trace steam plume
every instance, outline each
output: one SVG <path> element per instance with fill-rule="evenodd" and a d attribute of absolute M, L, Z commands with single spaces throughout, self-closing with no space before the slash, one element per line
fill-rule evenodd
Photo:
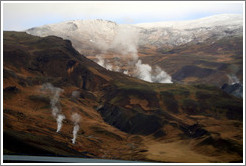
<path fill-rule="evenodd" d="M 152 82 L 165 83 L 172 83 L 171 78 L 172 77 L 168 74 L 158 66 L 155 68 L 155 72 L 154 76 L 153 74 L 151 78 Z"/>
<path fill-rule="evenodd" d="M 65 116 L 61 114 L 58 114 L 57 119 L 57 132 L 59 132 L 60 131 L 62 126 L 62 122 L 65 118 Z"/>
<path fill-rule="evenodd" d="M 136 73 L 137 75 L 136 76 L 141 79 L 149 82 L 152 82 L 151 75 L 151 73 L 152 69 L 150 65 L 146 64 L 142 64 L 142 62 L 143 61 L 139 60 L 138 61 L 136 64 L 137 73 Z"/>
<path fill-rule="evenodd" d="M 72 93 L 72 97 L 76 99 L 79 97 L 80 93 L 79 91 L 73 91 Z"/>
<path fill-rule="evenodd" d="M 75 144 L 77 136 L 77 131 L 78 133 L 80 126 L 79 128 L 79 123 L 81 119 L 81 116 L 79 114 L 75 113 L 73 113 L 71 117 L 72 122 L 73 120 L 74 125 L 73 132 L 73 136 L 72 143 Z"/>
<path fill-rule="evenodd" d="M 109 48 L 109 49 L 118 54 L 123 55 L 123 58 L 130 58 L 130 60 L 136 62 L 138 59 L 138 49 L 139 31 L 138 29 L 127 26 L 120 26 L 117 28 L 117 32 Z"/>
<path fill-rule="evenodd" d="M 107 69 L 108 70 L 113 70 L 113 66 L 105 60 L 104 59 L 103 57 L 105 56 L 102 54 L 99 55 L 98 55 L 95 57 L 99 60 L 98 61 L 97 63 L 101 66 Z"/>
<path fill-rule="evenodd" d="M 60 131 L 62 126 L 62 122 L 65 118 L 65 117 L 61 112 L 61 108 L 59 100 L 60 98 L 60 93 L 63 92 L 63 89 L 56 87 L 55 87 L 50 83 L 46 83 L 42 85 L 42 89 L 41 90 L 51 91 L 49 92 L 51 93 L 50 100 L 51 108 L 53 117 L 56 119 L 57 123 L 57 132 L 59 132 Z"/>
<path fill-rule="evenodd" d="M 237 83 L 241 83 L 240 82 L 236 75 L 232 74 L 231 75 L 227 75 L 227 76 L 229 79 L 229 84 L 232 85 Z"/>
<path fill-rule="evenodd" d="M 139 30 L 136 28 L 130 27 L 126 25 L 127 26 L 119 26 L 116 31 L 116 33 L 112 41 L 109 43 L 102 42 L 101 46 L 97 48 L 103 53 L 97 55 L 96 57 L 97 59 L 97 63 L 103 67 L 109 70 L 116 71 L 120 71 L 124 73 L 124 74 L 131 75 L 138 78 L 149 82 L 168 83 L 172 83 L 171 78 L 171 76 L 169 75 L 158 66 L 153 70 L 151 66 L 147 64 L 143 64 L 141 60 L 139 60 L 138 53 L 138 48 Z M 109 52 L 116 54 L 117 54 L 122 61 L 127 61 L 126 64 L 124 71 L 119 69 L 119 64 L 117 64 L 118 61 L 116 60 L 112 62 L 108 62 L 105 58 L 105 54 Z M 118 67 L 113 67 L 116 65 Z"/>

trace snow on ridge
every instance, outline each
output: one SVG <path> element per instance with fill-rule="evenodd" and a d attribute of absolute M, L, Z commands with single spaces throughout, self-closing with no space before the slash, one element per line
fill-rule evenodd
<path fill-rule="evenodd" d="M 190 42 L 202 42 L 210 38 L 217 40 L 227 36 L 241 36 L 243 33 L 243 15 L 222 14 L 224 15 L 216 15 L 195 20 L 170 22 L 145 23 L 132 25 L 133 24 L 118 24 L 114 22 L 100 19 L 88 20 L 74 20 L 68 21 L 36 27 L 29 29 L 26 32 L 30 34 L 43 37 L 46 36 L 53 35 L 61 37 L 65 39 L 71 40 L 74 47 L 83 54 L 94 54 L 95 52 L 88 52 L 84 50 L 100 50 L 113 41 L 115 37 L 121 35 L 123 38 L 126 33 L 131 36 L 132 32 L 137 33 L 139 46 L 152 45 L 158 48 L 161 47 L 171 47 L 181 45 Z"/>
<path fill-rule="evenodd" d="M 59 32 L 71 33 L 72 31 L 80 33 L 85 33 L 85 32 L 93 34 L 93 33 L 98 34 L 108 33 L 111 34 L 119 27 L 124 27 L 142 28 L 146 29 L 159 28 L 168 28 L 184 30 L 185 29 L 205 28 L 209 28 L 217 26 L 226 26 L 230 27 L 239 26 L 243 26 L 243 16 L 238 14 L 220 14 L 193 20 L 181 21 L 154 22 L 152 23 L 129 24 L 118 24 L 114 22 L 100 19 L 76 20 L 67 21 L 58 23 L 45 25 L 38 27 L 31 28 L 27 30 L 26 29 L 27 33 L 33 33 L 40 36 L 44 36 L 48 35 L 52 32 L 53 33 Z"/>
<path fill-rule="evenodd" d="M 144 23 L 134 24 L 134 26 L 144 28 L 150 29 L 151 28 L 166 28 L 185 29 L 191 29 L 203 27 L 225 26 L 228 25 L 239 25 L 243 26 L 243 16 L 238 14 L 222 14 L 218 15 L 215 15 L 198 19 L 193 20 L 179 21 L 172 21 L 160 22 L 148 23 Z"/>

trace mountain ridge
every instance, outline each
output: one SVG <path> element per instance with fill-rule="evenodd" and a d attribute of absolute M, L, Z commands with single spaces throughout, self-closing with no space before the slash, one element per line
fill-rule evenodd
<path fill-rule="evenodd" d="M 150 83 L 117 72 L 109 71 L 78 53 L 72 46 L 70 42 L 59 37 L 50 36 L 44 38 L 16 32 L 4 32 L 3 55 L 4 64 L 3 73 L 4 103 L 3 107 L 4 131 L 4 154 L 30 153 L 30 149 L 35 148 L 35 154 L 72 155 L 83 157 L 148 161 L 169 162 L 225 162 L 242 161 L 243 132 L 242 111 L 243 104 L 242 100 L 227 94 L 217 87 L 209 85 L 191 85 Z M 48 82 L 52 83 L 57 88 L 63 89 L 60 98 L 60 107 L 62 112 L 66 118 L 63 122 L 63 126 L 60 132 L 56 132 L 56 119 L 52 118 L 50 100 L 53 96 L 42 90 L 42 85 Z M 82 120 L 75 144 L 71 143 L 73 123 L 70 118 L 74 112 L 82 116 Z M 189 152 L 189 158 L 184 158 L 183 154 Z M 10 141 L 18 141 L 17 145 Z M 28 149 L 20 148 L 28 145 Z M 206 148 L 210 148 L 209 155 Z M 154 148 L 158 146 L 167 148 Z M 78 95 L 73 95 L 74 90 Z M 232 130 L 224 130 L 228 127 Z"/>
<path fill-rule="evenodd" d="M 42 36 L 55 35 L 72 41 L 72 45 L 81 53 L 109 70 L 124 72 L 127 74 L 137 75 L 128 71 L 133 69 L 128 63 L 135 63 L 136 67 L 138 63 L 133 60 L 142 60 L 138 62 L 145 62 L 145 64 L 140 63 L 141 67 L 147 67 L 151 69 L 143 69 L 142 72 L 154 71 L 152 69 L 159 68 L 170 77 L 170 82 L 176 68 L 165 66 L 162 64 L 173 63 L 171 55 L 177 56 L 188 56 L 185 54 L 194 54 L 194 58 L 189 55 L 191 63 L 195 59 L 208 61 L 208 64 L 211 60 L 227 62 L 229 67 L 235 65 L 238 71 L 222 68 L 219 69 L 223 77 L 221 82 L 213 81 L 217 76 L 215 75 L 216 71 L 212 72 L 211 84 L 221 86 L 229 81 L 226 75 L 236 75 L 242 81 L 240 74 L 242 65 L 237 62 L 241 55 L 240 51 L 242 42 L 241 41 L 243 30 L 243 21 L 241 15 L 227 15 L 217 15 L 190 21 L 170 23 L 174 25 L 172 28 L 169 23 L 160 23 L 166 27 L 159 27 L 155 25 L 159 23 L 153 23 L 154 28 L 143 28 L 136 25 L 117 24 L 113 22 L 99 19 L 95 20 L 79 20 L 63 22 L 29 29 L 26 32 L 33 35 Z M 175 81 L 181 81 L 184 83 L 201 83 L 196 77 Z M 155 59 L 160 56 L 162 60 L 157 63 L 153 63 L 151 59 Z M 201 48 L 192 52 L 188 49 L 198 49 L 195 47 L 206 47 L 207 50 Z M 200 67 L 196 64 L 192 64 L 195 68 Z M 141 77 L 147 80 L 152 80 L 149 78 Z M 233 64 L 230 64 L 229 60 L 230 58 Z M 183 70 L 178 73 L 184 73 Z M 238 37 L 239 41 L 235 40 Z M 211 66 L 207 68 L 210 70 Z M 151 60 L 147 61 L 146 58 Z"/>
<path fill-rule="evenodd" d="M 88 46 L 97 48 L 94 44 L 100 44 L 101 42 L 105 42 L 109 44 L 114 39 L 112 39 L 121 29 L 128 28 L 131 32 L 133 28 L 133 30 L 138 32 L 139 40 L 139 46 L 152 45 L 158 48 L 161 47 L 171 47 L 176 46 L 187 43 L 192 41 L 197 40 L 197 42 L 202 42 L 209 38 L 216 33 L 217 37 L 214 39 L 219 39 L 225 36 L 238 35 L 242 35 L 242 31 L 243 23 L 241 15 L 217 15 L 195 20 L 183 22 L 171 22 L 171 26 L 165 24 L 170 24 L 170 22 L 164 22 L 159 24 L 163 25 L 159 28 L 158 23 L 150 23 L 133 25 L 123 24 L 117 24 L 113 22 L 109 21 L 99 20 L 101 19 L 93 20 L 83 20 L 69 21 L 63 22 L 56 24 L 51 24 L 26 30 L 27 33 L 40 36 L 54 35 L 62 37 L 65 39 L 70 39 L 73 43 L 76 49 L 80 51 L 79 44 L 80 43 L 88 44 Z M 146 28 L 142 25 L 149 25 L 149 24 L 154 26 L 150 29 Z M 215 24 L 211 24 L 210 22 L 215 22 Z M 185 25 L 187 27 L 181 27 Z M 192 31 L 188 30 L 192 28 Z M 81 40 L 82 42 L 78 41 Z"/>
<path fill-rule="evenodd" d="M 234 25 L 243 24 L 243 15 L 237 14 L 221 14 L 217 15 L 214 15 L 200 18 L 196 19 L 180 21 L 165 21 L 149 23 L 142 23 L 134 24 L 135 26 L 146 27 L 144 28 L 163 27 L 170 27 L 175 26 L 174 28 L 180 29 L 181 28 L 186 29 L 184 28 L 190 29 L 200 27 L 208 27 L 215 26 Z M 226 20 L 228 21 L 225 21 Z M 199 23 L 201 24 L 198 24 Z"/>

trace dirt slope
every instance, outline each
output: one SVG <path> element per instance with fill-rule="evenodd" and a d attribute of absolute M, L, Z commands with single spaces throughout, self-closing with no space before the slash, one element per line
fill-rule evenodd
<path fill-rule="evenodd" d="M 242 162 L 243 138 L 243 124 L 242 120 L 243 110 L 242 100 L 227 94 L 216 87 L 208 85 L 153 84 L 149 83 L 118 73 L 106 70 L 77 52 L 72 46 L 70 42 L 54 36 L 42 38 L 33 36 L 18 32 L 4 32 L 3 54 L 4 64 L 3 72 L 4 104 L 3 116 L 4 122 L 4 154 L 24 154 L 47 155 L 78 156 L 82 157 L 124 159 L 129 160 L 171 162 Z M 64 90 L 60 96 L 60 105 L 63 113 L 66 117 L 60 132 L 56 132 L 56 120 L 52 116 L 50 102 L 52 95 L 48 92 L 42 90 L 42 85 L 48 82 Z M 71 115 L 76 112 L 82 117 L 76 143 L 72 145 L 73 132 L 72 134 L 74 124 L 71 120 Z M 75 98 L 71 94 L 75 90 L 79 92 L 79 96 Z M 184 153 L 190 153 L 189 157 L 184 159 Z"/>

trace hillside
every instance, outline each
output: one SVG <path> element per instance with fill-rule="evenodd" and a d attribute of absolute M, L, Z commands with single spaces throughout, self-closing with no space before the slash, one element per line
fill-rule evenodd
<path fill-rule="evenodd" d="M 242 84 L 243 64 L 243 20 L 241 15 L 229 14 L 222 14 L 203 18 L 195 20 L 170 22 L 146 23 L 133 25 L 119 24 L 109 21 L 97 19 L 98 20 L 75 20 L 36 27 L 27 30 L 26 32 L 30 34 L 45 37 L 43 36 L 55 35 L 72 41 L 72 45 L 81 53 L 109 70 L 117 71 L 151 82 L 173 82 L 187 84 L 192 84 L 203 83 L 210 84 L 221 87 L 225 84 L 231 84 L 231 78 L 236 76 L 238 83 Z M 161 80 L 144 78 L 132 71 L 137 70 L 136 64 L 128 65 L 134 61 L 141 60 L 145 73 L 151 71 L 152 76 L 156 67 L 159 67 L 169 77 Z"/>
<path fill-rule="evenodd" d="M 153 49 L 139 49 L 140 54 L 144 55 L 140 57 L 144 63 L 148 63 L 152 66 L 158 65 L 171 75 L 174 82 L 184 83 L 188 84 L 201 83 L 212 84 L 221 87 L 225 83 L 232 84 L 230 76 L 234 76 L 238 78 L 238 83 L 242 83 L 243 77 L 243 36 L 239 37 L 225 37 L 219 40 L 214 41 L 210 39 L 203 43 L 195 44 L 187 44 L 177 47 L 173 49 L 169 49 L 161 48 L 154 51 Z"/>
<path fill-rule="evenodd" d="M 109 71 L 83 56 L 73 48 L 71 42 L 55 36 L 43 37 L 32 36 L 23 32 L 3 32 L 3 97 L 3 120 L 4 154 L 20 154 L 70 156 L 112 159 L 164 162 L 242 162 L 243 156 L 243 101 L 224 92 L 219 88 L 210 85 L 200 84 L 194 85 L 149 83 L 118 72 Z M 58 114 L 64 116 L 61 130 L 57 132 L 56 120 L 52 115 L 55 108 L 59 110 Z M 75 125 L 79 125 L 76 142 L 72 144 L 73 132 Z M 75 123 L 72 117 L 76 112 L 82 119 Z M 45 90 L 46 86 L 51 89 L 50 91 Z"/>

